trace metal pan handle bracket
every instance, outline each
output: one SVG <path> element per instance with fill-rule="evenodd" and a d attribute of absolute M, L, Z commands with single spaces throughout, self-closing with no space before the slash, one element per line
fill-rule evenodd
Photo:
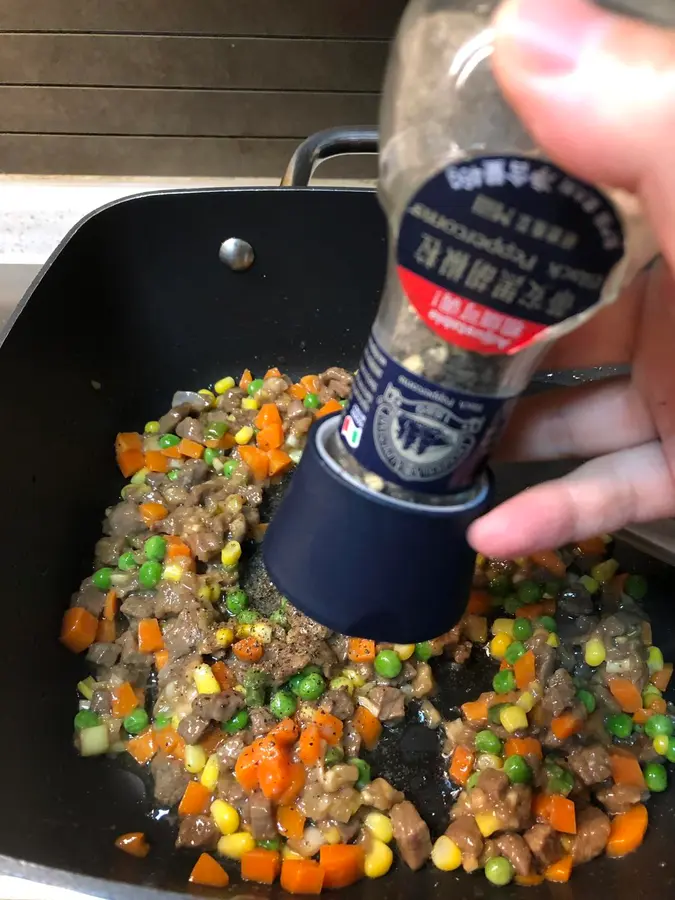
<path fill-rule="evenodd" d="M 378 134 L 376 128 L 366 127 L 339 127 L 318 132 L 306 139 L 295 151 L 289 163 L 281 182 L 281 186 L 308 186 L 315 168 L 326 160 L 342 155 L 359 154 L 376 154 L 378 150 Z"/>

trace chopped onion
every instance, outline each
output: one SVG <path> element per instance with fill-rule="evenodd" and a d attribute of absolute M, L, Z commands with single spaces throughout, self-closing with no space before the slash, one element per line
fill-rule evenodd
<path fill-rule="evenodd" d="M 172 398 L 172 408 L 178 407 L 184 404 L 189 404 L 194 411 L 200 412 L 210 407 L 208 399 L 196 392 L 190 391 L 177 391 Z"/>
<path fill-rule="evenodd" d="M 367 697 L 363 696 L 359 696 L 357 699 L 358 704 L 364 707 L 376 717 L 378 717 L 378 707 L 371 701 Z"/>
<path fill-rule="evenodd" d="M 420 708 L 420 718 L 423 724 L 427 727 L 433 729 L 437 728 L 441 722 L 441 715 L 434 705 L 427 699 L 422 701 Z"/>
<path fill-rule="evenodd" d="M 109 736 L 108 730 L 105 724 L 101 724 L 90 728 L 83 729 L 79 734 L 80 748 L 80 752 L 82 756 L 92 756 L 104 754 L 110 749 Z"/>
<path fill-rule="evenodd" d="M 303 450 L 299 449 L 293 449 L 288 452 L 288 454 L 294 463 L 295 465 L 299 464 L 303 454 Z"/>

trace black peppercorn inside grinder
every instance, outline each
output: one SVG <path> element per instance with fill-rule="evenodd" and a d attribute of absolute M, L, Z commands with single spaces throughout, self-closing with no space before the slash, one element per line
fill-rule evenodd
<path fill-rule="evenodd" d="M 388 270 L 382 301 L 345 411 L 314 425 L 300 464 L 262 546 L 269 575 L 281 591 L 302 611 L 339 633 L 407 644 L 432 638 L 449 630 L 464 613 L 476 559 L 465 538 L 468 525 L 490 507 L 493 482 L 486 462 L 539 358 L 552 341 L 576 328 L 615 297 L 654 253 L 652 243 L 632 197 L 578 181 L 544 158 L 502 96 L 491 72 L 493 0 L 413 0 L 406 10 L 390 60 L 382 107 L 379 196 L 389 222 Z"/>

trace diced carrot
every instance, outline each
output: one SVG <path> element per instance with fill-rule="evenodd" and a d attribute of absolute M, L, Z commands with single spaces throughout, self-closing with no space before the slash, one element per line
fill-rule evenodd
<path fill-rule="evenodd" d="M 116 458 L 118 466 L 122 475 L 127 478 L 133 475 L 145 466 L 145 458 L 143 452 L 139 450 L 129 450 L 122 453 L 118 454 Z"/>
<path fill-rule="evenodd" d="M 279 449 L 284 442 L 284 434 L 282 424 L 271 424 L 261 429 L 256 436 L 256 441 L 257 445 L 263 452 L 267 452 L 271 450 Z"/>
<path fill-rule="evenodd" d="M 477 701 L 470 701 L 463 704 L 460 708 L 465 719 L 470 722 L 479 722 L 488 719 L 488 706 L 487 701 L 479 700 Z"/>
<path fill-rule="evenodd" d="M 474 589 L 471 592 L 465 613 L 476 615 L 485 615 L 492 611 L 492 603 L 491 598 L 488 592 L 482 590 Z"/>
<path fill-rule="evenodd" d="M 279 745 L 284 746 L 291 746 L 297 741 L 300 735 L 300 730 L 296 722 L 291 718 L 286 718 L 282 720 L 269 731 L 267 736 L 274 738 Z"/>
<path fill-rule="evenodd" d="M 103 610 L 103 617 L 110 620 L 114 620 L 118 610 L 118 598 L 116 593 L 113 589 L 107 592 Z"/>
<path fill-rule="evenodd" d="M 149 526 L 165 518 L 168 514 L 168 510 L 162 503 L 147 502 L 146 503 L 140 504 L 138 508 L 142 519 L 147 526 Z"/>
<path fill-rule="evenodd" d="M 528 650 L 514 663 L 514 673 L 516 684 L 519 690 L 526 690 L 527 688 L 536 677 L 536 662 L 534 654 L 532 650 Z"/>
<path fill-rule="evenodd" d="M 607 686 L 623 711 L 632 714 L 642 707 L 642 699 L 641 694 L 636 686 L 630 679 L 621 677 L 613 677 L 607 680 Z"/>
<path fill-rule="evenodd" d="M 576 834 L 576 815 L 574 802 L 561 795 L 554 794 L 550 795 L 539 795 L 533 807 L 537 816 L 542 818 L 546 821 L 557 831 L 567 834 Z"/>
<path fill-rule="evenodd" d="M 541 742 L 535 738 L 529 737 L 523 738 L 511 737 L 506 742 L 504 749 L 505 758 L 512 755 L 529 756 L 533 756 L 541 760 L 543 759 L 543 754 Z"/>
<path fill-rule="evenodd" d="M 210 854 L 203 852 L 199 857 L 193 868 L 189 877 L 189 881 L 194 884 L 210 887 L 219 887 L 221 888 L 229 886 L 229 875 L 224 869 Z"/>
<path fill-rule="evenodd" d="M 268 452 L 269 468 L 269 476 L 282 475 L 291 468 L 293 461 L 289 454 L 280 449 L 273 449 Z"/>
<path fill-rule="evenodd" d="M 256 480 L 260 481 L 264 480 L 268 477 L 269 469 L 269 457 L 261 450 L 257 447 L 250 445 L 244 445 L 239 447 L 239 453 L 242 459 L 251 470 Z"/>
<path fill-rule="evenodd" d="M 318 895 L 322 891 L 324 876 L 324 870 L 317 861 L 303 859 L 299 860 L 293 859 L 285 859 L 282 864 L 281 873 L 281 887 L 290 894 L 307 894 Z"/>
<path fill-rule="evenodd" d="M 314 724 L 310 724 L 303 729 L 299 741 L 298 754 L 301 761 L 307 766 L 312 766 L 317 765 L 323 756 L 323 740 L 318 725 Z"/>
<path fill-rule="evenodd" d="M 142 450 L 142 439 L 140 433 L 126 432 L 116 434 L 115 449 L 116 453 L 123 453 L 131 450 L 136 451 Z"/>
<path fill-rule="evenodd" d="M 545 868 L 544 877 L 546 881 L 557 883 L 566 883 L 570 879 L 572 871 L 573 859 L 571 855 L 568 855 Z"/>
<path fill-rule="evenodd" d="M 95 639 L 97 642 L 112 643 L 116 640 L 116 625 L 114 621 L 104 618 L 98 621 L 98 625 Z"/>
<path fill-rule="evenodd" d="M 172 559 L 179 557 L 186 556 L 190 557 L 192 554 L 190 547 L 185 541 L 175 536 L 167 536 L 166 539 L 167 545 L 166 554 L 167 558 Z"/>
<path fill-rule="evenodd" d="M 211 791 L 199 782 L 191 780 L 187 786 L 178 807 L 178 811 L 179 815 L 195 815 L 204 814 L 208 811 L 211 798 Z"/>
<path fill-rule="evenodd" d="M 166 727 L 159 730 L 154 730 L 154 740 L 157 750 L 163 752 L 168 756 L 178 759 L 183 759 L 185 754 L 185 743 L 183 738 L 171 727 Z"/>
<path fill-rule="evenodd" d="M 650 622 L 644 621 L 643 620 L 641 628 L 641 637 L 642 641 L 646 646 L 651 647 L 653 643 L 652 627 Z"/>
<path fill-rule="evenodd" d="M 673 663 L 667 663 L 661 670 L 653 673 L 650 679 L 651 683 L 664 693 L 667 690 L 673 673 Z"/>
<path fill-rule="evenodd" d="M 75 653 L 83 652 L 95 641 L 99 620 L 83 607 L 71 607 L 64 613 L 60 637 L 60 641 L 70 650 Z"/>
<path fill-rule="evenodd" d="M 534 564 L 549 571 L 555 578 L 563 578 L 566 573 L 566 567 L 559 554 L 555 551 L 541 551 L 531 555 L 531 559 Z"/>
<path fill-rule="evenodd" d="M 288 752 L 282 752 L 272 758 L 266 757 L 260 758 L 258 768 L 258 778 L 261 790 L 264 796 L 272 800 L 278 801 L 291 784 L 291 764 Z"/>
<path fill-rule="evenodd" d="M 126 853 L 137 858 L 146 858 L 150 850 L 150 847 L 143 832 L 133 832 L 120 835 L 114 842 L 116 847 Z"/>
<path fill-rule="evenodd" d="M 259 762 L 256 744 L 252 744 L 245 748 L 239 755 L 235 764 L 235 776 L 240 785 L 248 792 L 255 790 L 259 787 L 259 778 L 258 774 Z"/>
<path fill-rule="evenodd" d="M 598 536 L 576 542 L 576 548 L 581 555 L 604 555 L 606 551 L 606 545 L 602 537 Z"/>
<path fill-rule="evenodd" d="M 228 690 L 233 686 L 234 680 L 231 672 L 228 666 L 220 659 L 211 666 L 211 671 L 216 678 L 222 690 Z"/>
<path fill-rule="evenodd" d="M 254 421 L 255 427 L 261 430 L 269 426 L 274 425 L 282 426 L 282 422 L 281 415 L 278 408 L 275 403 L 264 403 L 261 407 Z"/>
<path fill-rule="evenodd" d="M 145 702 L 145 689 L 141 687 L 134 687 L 134 693 L 136 697 L 138 706 L 144 706 Z"/>
<path fill-rule="evenodd" d="M 376 648 L 375 641 L 356 638 L 350 638 L 348 642 L 348 649 L 347 654 L 350 661 L 357 663 L 370 663 L 374 661 L 376 653 Z"/>
<path fill-rule="evenodd" d="M 342 405 L 335 399 L 329 399 L 316 413 L 316 418 L 322 418 L 328 415 L 342 411 L 343 409 Z"/>
<path fill-rule="evenodd" d="M 533 620 L 545 615 L 554 615 L 556 610 L 556 602 L 552 599 L 547 599 L 538 603 L 528 604 L 518 608 L 515 613 L 516 617 L 526 618 Z"/>
<path fill-rule="evenodd" d="M 304 385 L 300 384 L 294 384 L 290 387 L 289 392 L 292 398 L 298 400 L 304 400 L 308 392 Z"/>
<path fill-rule="evenodd" d="M 543 883 L 544 879 L 544 875 L 534 873 L 527 875 L 516 875 L 514 881 L 520 886 L 537 886 Z"/>
<path fill-rule="evenodd" d="M 285 806 L 289 806 L 294 803 L 301 793 L 305 785 L 306 779 L 306 767 L 300 762 L 291 763 L 288 784 L 284 791 L 278 799 L 278 803 Z"/>
<path fill-rule="evenodd" d="M 239 660 L 252 663 L 258 662 L 263 657 L 264 651 L 263 644 L 254 637 L 248 637 L 240 640 L 231 646 L 234 654 Z"/>
<path fill-rule="evenodd" d="M 155 618 L 148 618 L 139 620 L 138 631 L 138 645 L 140 653 L 150 653 L 164 649 L 164 642 L 162 633 L 159 625 L 159 621 Z"/>
<path fill-rule="evenodd" d="M 474 753 L 463 746 L 459 745 L 454 750 L 449 771 L 450 778 L 457 784 L 464 786 L 472 772 L 474 760 Z"/>
<path fill-rule="evenodd" d="M 182 455 L 179 449 L 179 445 L 173 445 L 168 447 L 162 448 L 159 452 L 163 455 L 170 459 L 174 459 L 178 460 L 182 459 Z"/>
<path fill-rule="evenodd" d="M 273 884 L 281 870 L 281 857 L 279 851 L 257 848 L 242 855 L 241 862 L 241 880 L 262 884 Z"/>
<path fill-rule="evenodd" d="M 583 728 L 584 718 L 576 715 L 572 712 L 565 712 L 553 719 L 551 723 L 551 729 L 556 738 L 563 741 L 576 734 Z"/>
<path fill-rule="evenodd" d="M 620 857 L 632 852 L 640 846 L 644 838 L 648 824 L 648 813 L 646 807 L 638 803 L 625 813 L 617 815 L 612 819 L 610 834 L 606 849 L 607 855 L 611 857 Z"/>
<path fill-rule="evenodd" d="M 314 711 L 313 719 L 314 723 L 318 726 L 321 736 L 329 745 L 334 746 L 338 744 L 341 740 L 343 735 L 343 722 L 337 717 L 325 712 L 320 709 Z"/>
<path fill-rule="evenodd" d="M 506 669 L 511 669 L 512 667 L 510 663 L 505 659 L 504 659 L 500 661 L 499 671 L 502 671 Z"/>
<path fill-rule="evenodd" d="M 624 591 L 625 583 L 629 576 L 628 572 L 624 572 L 614 576 L 611 580 L 610 583 L 611 588 L 618 594 L 623 593 Z"/>
<path fill-rule="evenodd" d="M 654 713 L 654 711 L 647 709 L 643 709 L 641 708 L 635 712 L 632 718 L 634 723 L 640 725 L 644 725 Z"/>
<path fill-rule="evenodd" d="M 264 376 L 265 380 L 269 378 L 276 377 L 282 377 L 282 374 L 278 368 L 279 367 L 273 367 L 268 369 Z"/>
<path fill-rule="evenodd" d="M 240 379 L 239 384 L 240 389 L 246 392 L 253 379 L 252 373 L 249 369 L 245 369 L 242 374 Z"/>
<path fill-rule="evenodd" d="M 279 832 L 288 839 L 297 840 L 301 839 L 303 835 L 306 821 L 306 816 L 293 806 L 279 806 L 277 809 L 277 823 Z"/>
<path fill-rule="evenodd" d="M 197 442 L 189 439 L 183 438 L 178 445 L 178 449 L 182 456 L 186 456 L 192 459 L 199 459 L 202 457 L 204 450 L 204 446 Z"/>
<path fill-rule="evenodd" d="M 154 653 L 154 660 L 155 666 L 157 671 L 161 671 L 168 663 L 169 659 L 169 654 L 168 650 L 163 649 Z"/>
<path fill-rule="evenodd" d="M 355 729 L 360 735 L 367 750 L 373 750 L 377 743 L 382 731 L 382 725 L 379 719 L 364 706 L 359 705 L 353 717 L 353 725 Z"/>
<path fill-rule="evenodd" d="M 169 459 L 159 450 L 151 450 L 145 452 L 145 467 L 153 472 L 160 473 L 166 473 L 169 468 Z"/>
<path fill-rule="evenodd" d="M 638 760 L 635 756 L 628 752 L 621 752 L 617 749 L 610 753 L 610 765 L 613 778 L 616 784 L 623 784 L 635 786 L 641 789 L 645 789 L 645 782 L 643 772 Z"/>
<path fill-rule="evenodd" d="M 138 736 L 132 738 L 127 742 L 126 747 L 127 752 L 141 765 L 145 764 L 151 760 L 157 751 L 157 748 L 155 743 L 153 730 L 150 727 Z"/>
<path fill-rule="evenodd" d="M 355 844 L 340 844 L 326 844 L 321 847 L 319 853 L 319 859 L 320 865 L 324 871 L 324 888 L 333 889 L 344 888 L 356 882 L 364 876 L 364 870 L 365 852 L 363 846 Z"/>
<path fill-rule="evenodd" d="M 111 689 L 112 703 L 111 709 L 113 717 L 118 718 L 125 718 L 138 707 L 138 700 L 132 686 L 128 681 L 123 683 Z"/>
<path fill-rule="evenodd" d="M 321 383 L 317 375 L 306 375 L 300 379 L 300 384 L 304 386 L 308 392 L 318 394 L 321 389 Z"/>

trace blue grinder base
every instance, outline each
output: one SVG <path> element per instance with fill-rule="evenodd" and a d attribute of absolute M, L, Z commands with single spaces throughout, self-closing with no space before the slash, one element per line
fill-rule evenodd
<path fill-rule="evenodd" d="M 267 530 L 263 544 L 263 556 L 270 577 L 281 592 L 302 612 L 329 628 L 345 634 L 394 643 L 414 643 L 433 638 L 450 630 L 464 613 L 472 582 L 475 554 L 465 539 L 469 524 L 489 509 L 493 494 L 493 478 L 487 472 L 473 499 L 464 505 L 443 507 L 404 502 L 370 491 L 345 475 L 326 450 L 327 441 L 337 430 L 340 420 L 339 413 L 312 427 L 304 454 L 280 507 Z"/>

